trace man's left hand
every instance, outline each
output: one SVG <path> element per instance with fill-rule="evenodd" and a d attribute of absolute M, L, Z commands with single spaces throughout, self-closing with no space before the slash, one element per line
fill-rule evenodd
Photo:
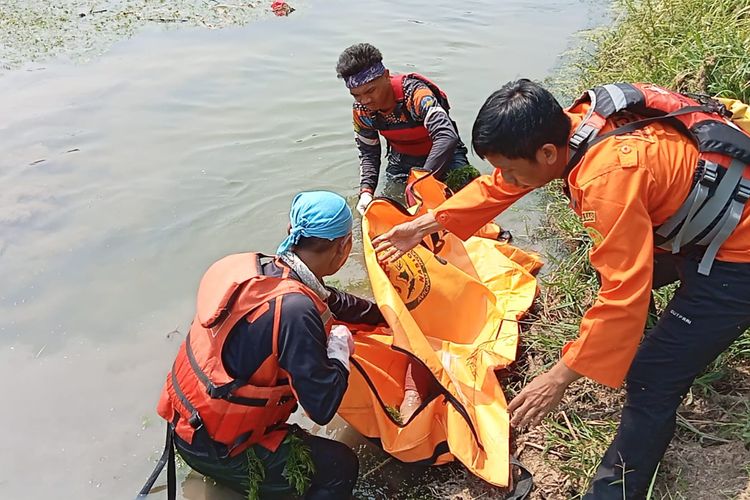
<path fill-rule="evenodd" d="M 533 427 L 541 423 L 542 419 L 559 404 L 567 388 L 574 381 L 581 376 L 566 366 L 561 360 L 550 370 L 534 378 L 511 402 L 508 408 L 512 416 L 511 425 L 517 428 L 523 427 L 529 424 Z"/>

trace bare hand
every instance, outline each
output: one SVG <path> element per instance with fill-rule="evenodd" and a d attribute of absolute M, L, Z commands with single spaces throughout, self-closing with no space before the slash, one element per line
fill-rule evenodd
<path fill-rule="evenodd" d="M 373 245 L 379 261 L 382 263 L 390 263 L 394 262 L 421 242 L 423 237 L 420 230 L 411 222 L 407 222 L 398 225 L 373 240 Z"/>
<path fill-rule="evenodd" d="M 570 369 L 560 361 L 550 370 L 534 378 L 511 402 L 508 408 L 512 415 L 511 426 L 519 428 L 528 425 L 537 426 L 547 414 L 557 407 L 570 383 L 581 376 Z"/>

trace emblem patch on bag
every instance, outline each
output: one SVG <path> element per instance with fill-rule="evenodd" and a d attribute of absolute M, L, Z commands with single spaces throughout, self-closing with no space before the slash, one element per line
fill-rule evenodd
<path fill-rule="evenodd" d="M 391 283 L 403 301 L 408 310 L 412 310 L 418 306 L 425 298 L 430 290 L 430 279 L 425 265 L 423 261 L 416 252 L 412 250 L 407 253 L 394 263 L 387 266 L 385 271 Z"/>
<path fill-rule="evenodd" d="M 592 223 L 596 221 L 596 212 L 594 211 L 583 211 L 581 215 L 581 221 L 584 223 Z"/>

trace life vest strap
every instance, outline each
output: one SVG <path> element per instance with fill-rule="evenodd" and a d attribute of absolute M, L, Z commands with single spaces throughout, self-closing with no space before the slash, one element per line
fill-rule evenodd
<path fill-rule="evenodd" d="M 168 500 L 176 500 L 176 471 L 174 441 L 174 432 L 173 423 L 166 422 L 166 434 L 164 450 L 155 467 L 136 497 L 138 499 L 146 498 L 149 494 L 165 465 L 167 466 L 167 495 Z"/>
<path fill-rule="evenodd" d="M 692 219 L 708 197 L 710 191 L 717 182 L 719 173 L 719 167 L 716 163 L 700 159 L 699 164 L 700 174 L 697 182 L 688 197 L 675 214 L 666 221 L 656 230 L 656 234 L 669 240 L 657 245 L 661 248 L 677 253 L 682 243 L 686 225 L 681 226 L 679 231 L 672 239 L 670 236 L 681 224 Z"/>
<path fill-rule="evenodd" d="M 720 247 L 737 226 L 742 216 L 744 207 L 750 197 L 750 180 L 742 179 L 734 196 L 723 218 L 717 226 L 718 230 L 711 240 L 702 258 L 698 268 L 698 274 L 709 275 L 713 262 Z"/>
<path fill-rule="evenodd" d="M 506 500 L 525 500 L 530 494 L 534 484 L 532 475 L 528 468 L 513 455 L 511 455 L 509 462 L 512 465 L 518 467 L 521 473 L 519 478 L 514 483 L 513 491 L 506 497 Z"/>
<path fill-rule="evenodd" d="M 688 197 L 675 214 L 656 230 L 656 234 L 669 239 L 657 245 L 660 248 L 676 253 L 689 244 L 706 247 L 698 269 L 699 274 L 708 275 L 719 249 L 739 223 L 745 205 L 750 198 L 750 181 L 742 177 L 747 165 L 734 158 L 716 186 L 718 176 L 719 165 L 709 161 L 702 161 L 703 173 Z M 678 227 L 680 228 L 676 235 L 670 238 L 668 236 Z M 713 193 L 709 198 L 709 192 L 716 185 Z"/>
<path fill-rule="evenodd" d="M 583 123 L 574 133 L 570 139 L 569 144 L 571 148 L 577 150 L 582 144 L 590 139 L 592 134 L 597 131 L 596 127 L 589 123 Z"/>
<path fill-rule="evenodd" d="M 705 204 L 697 213 L 693 218 L 686 221 L 686 226 L 683 238 L 688 242 L 692 241 L 710 227 L 730 201 L 734 194 L 742 177 L 745 165 L 737 160 L 733 160 L 724 174 L 714 192 Z M 679 248 L 673 249 L 673 253 L 679 252 Z"/>
<path fill-rule="evenodd" d="M 196 359 L 190 343 L 190 333 L 188 333 L 185 344 L 186 346 L 186 353 L 191 367 L 194 372 L 205 388 L 210 397 L 216 399 L 223 399 L 233 403 L 246 406 L 263 407 L 267 405 L 269 399 L 261 398 L 251 398 L 239 396 L 232 394 L 233 391 L 244 384 L 241 380 L 235 379 L 231 382 L 217 387 L 209 378 L 201 368 Z"/>
<path fill-rule="evenodd" d="M 190 413 L 189 417 L 187 419 L 190 426 L 195 430 L 197 430 L 203 427 L 203 422 L 196 408 L 188 399 L 180 387 L 176 376 L 174 366 L 171 372 L 171 379 L 173 388 L 178 398 L 183 405 Z"/>

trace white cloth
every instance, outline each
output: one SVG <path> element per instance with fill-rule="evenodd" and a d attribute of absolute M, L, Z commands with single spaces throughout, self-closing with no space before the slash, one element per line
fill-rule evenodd
<path fill-rule="evenodd" d="M 362 215 L 364 215 L 365 211 L 373 199 L 373 195 L 366 191 L 365 191 L 360 194 L 358 202 L 356 206 L 357 211 Z"/>
<path fill-rule="evenodd" d="M 336 325 L 331 328 L 327 346 L 327 355 L 329 359 L 335 359 L 341 362 L 349 372 L 349 359 L 354 350 L 354 342 L 351 331 L 345 325 Z"/>
<path fill-rule="evenodd" d="M 320 281 L 301 259 L 292 251 L 287 251 L 277 256 L 292 269 L 297 274 L 304 285 L 311 289 L 325 302 L 331 294 L 323 285 Z"/>

